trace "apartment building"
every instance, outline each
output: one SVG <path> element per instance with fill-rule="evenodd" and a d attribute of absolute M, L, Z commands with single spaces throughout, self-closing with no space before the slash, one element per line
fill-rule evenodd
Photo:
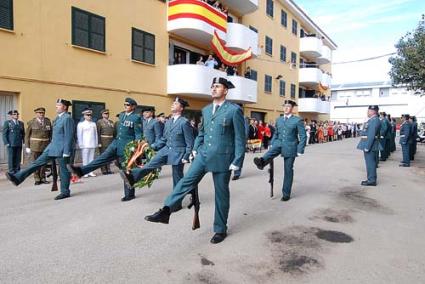
<path fill-rule="evenodd" d="M 191 103 L 186 113 L 189 117 L 199 119 L 201 109 L 209 102 L 211 79 L 216 76 L 227 76 L 237 88 L 230 91 L 228 98 L 242 106 L 245 115 L 268 121 L 275 120 L 282 112 L 281 104 L 286 97 L 298 100 L 298 111 L 303 117 L 314 118 L 329 114 L 329 103 L 318 98 L 318 93 L 329 95 L 331 52 L 337 47 L 332 41 L 292 0 L 220 0 L 222 7 L 214 7 L 208 1 L 188 0 L 161 1 L 157 0 L 122 1 L 104 0 L 73 0 L 67 1 L 45 0 L 22 1 L 14 0 L 0 0 L 0 125 L 4 122 L 8 109 L 19 109 L 22 120 L 27 121 L 33 116 L 33 109 L 39 106 L 47 107 L 47 117 L 55 117 L 54 103 L 58 97 L 71 100 L 73 104 L 71 111 L 75 120 L 79 120 L 82 109 L 89 106 L 94 109 L 95 119 L 102 108 L 109 108 L 114 115 L 122 111 L 124 97 L 134 97 L 141 106 L 155 106 L 157 111 L 168 113 L 170 104 L 176 95 L 184 97 Z M 211 40 L 215 30 L 227 47 L 236 52 L 251 48 L 253 57 L 236 68 L 234 74 L 196 64 L 201 55 L 204 59 L 212 53 Z M 0 162 L 4 162 L 4 149 L 0 149 Z"/>

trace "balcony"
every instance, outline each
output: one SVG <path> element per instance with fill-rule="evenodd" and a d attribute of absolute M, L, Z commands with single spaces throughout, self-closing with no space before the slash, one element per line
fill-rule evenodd
<path fill-rule="evenodd" d="M 323 45 L 322 48 L 322 55 L 316 60 L 318 64 L 326 64 L 331 62 L 332 60 L 332 53 L 331 49 L 327 46 Z"/>
<path fill-rule="evenodd" d="M 241 24 L 233 23 L 228 23 L 226 39 L 226 46 L 233 49 L 237 51 L 244 51 L 250 48 L 255 56 L 259 55 L 258 42 L 258 34 L 247 27 Z"/>
<path fill-rule="evenodd" d="M 330 112 L 330 102 L 326 101 L 322 101 L 321 99 L 317 98 L 299 98 L 298 101 L 298 111 L 303 113 L 307 112 L 312 113 L 329 114 Z"/>
<path fill-rule="evenodd" d="M 299 71 L 299 83 L 300 85 L 310 89 L 316 89 L 321 82 L 322 80 L 322 72 L 320 69 L 316 68 L 300 68 Z"/>
<path fill-rule="evenodd" d="M 168 16 L 167 31 L 174 34 L 204 45 L 209 45 L 210 42 L 215 30 L 216 30 L 220 38 L 225 39 L 227 30 L 227 15 L 204 2 L 196 0 L 175 0 L 168 3 Z"/>
<path fill-rule="evenodd" d="M 322 48 L 323 44 L 321 39 L 314 37 L 304 37 L 300 39 L 300 53 L 301 55 L 310 59 L 314 59 L 318 58 L 323 55 L 322 54 Z"/>
<path fill-rule="evenodd" d="M 221 3 L 229 8 L 229 10 L 233 11 L 240 16 L 242 16 L 253 12 L 257 10 L 258 8 L 258 0 L 220 0 Z"/>
<path fill-rule="evenodd" d="M 257 82 L 252 80 L 237 76 L 227 76 L 225 72 L 199 65 L 185 64 L 168 66 L 167 87 L 167 93 L 170 95 L 180 95 L 182 96 L 210 100 L 211 96 L 211 83 L 214 77 L 227 77 L 234 84 L 236 88 L 231 90 L 230 91 L 227 98 L 232 101 L 240 103 L 257 103 Z"/>
<path fill-rule="evenodd" d="M 321 85 L 326 88 L 329 88 L 331 85 L 331 76 L 325 73 L 323 73 L 322 76 Z"/>

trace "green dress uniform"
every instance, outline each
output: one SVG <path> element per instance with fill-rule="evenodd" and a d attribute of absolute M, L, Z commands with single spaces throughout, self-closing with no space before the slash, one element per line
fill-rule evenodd
<path fill-rule="evenodd" d="M 379 141 L 381 145 L 382 150 L 380 152 L 380 161 L 386 161 L 389 156 L 389 146 L 391 134 L 391 127 L 390 123 L 387 119 L 385 113 L 381 121 L 381 124 Z"/>
<path fill-rule="evenodd" d="M 415 117 L 411 117 L 413 118 L 411 124 L 412 128 L 411 133 L 411 146 L 409 150 L 409 156 L 411 161 L 413 160 L 417 150 L 417 141 L 418 135 L 416 118 Z"/>
<path fill-rule="evenodd" d="M 52 136 L 52 124 L 49 118 L 45 118 L 41 120 L 37 118 L 34 118 L 27 123 L 27 128 L 25 137 L 25 141 L 26 147 L 31 150 L 31 160 L 34 161 L 40 156 L 49 144 Z M 36 184 L 46 182 L 45 168 L 44 166 L 37 169 L 34 173 L 34 177 Z"/>
<path fill-rule="evenodd" d="M 275 129 L 276 129 L 271 142 L 271 146 L 270 150 L 266 152 L 262 158 L 254 160 L 258 168 L 261 169 L 275 158 L 280 155 L 284 158 L 284 179 L 282 189 L 282 201 L 286 201 L 290 199 L 292 188 L 294 172 L 294 163 L 296 157 L 304 153 L 307 137 L 303 119 L 292 114 L 288 116 L 282 116 L 277 119 Z M 295 106 L 295 102 L 286 99 L 285 104 L 291 104 Z M 257 164 L 259 160 L 261 164 Z"/>
<path fill-rule="evenodd" d="M 412 126 L 410 122 L 408 121 L 409 119 L 409 115 L 402 115 L 404 116 L 406 120 L 401 124 L 400 129 L 400 142 L 399 140 L 402 150 L 402 155 L 403 159 L 400 165 L 401 166 L 409 167 L 410 165 L 410 150 L 412 142 Z"/>
<path fill-rule="evenodd" d="M 379 140 L 381 125 L 379 118 L 375 114 L 365 123 L 362 131 L 360 132 L 361 136 L 360 142 L 358 144 L 357 149 L 364 151 L 364 157 L 366 166 L 367 174 L 367 180 L 362 182 L 362 185 L 376 185 L 377 179 L 377 163 L 378 157 L 376 153 L 382 150 Z M 368 108 L 375 109 L 379 109 L 378 106 L 371 106 Z"/>
<path fill-rule="evenodd" d="M 395 121 L 391 121 L 391 137 L 390 148 L 390 152 L 392 152 L 396 151 L 396 142 L 395 142 L 397 130 L 396 127 L 396 123 Z"/>
<path fill-rule="evenodd" d="M 80 177 L 94 171 L 95 170 L 116 160 L 118 160 L 120 166 L 124 159 L 124 150 L 126 145 L 132 141 L 142 139 L 142 123 L 140 115 L 139 115 L 134 112 L 128 113 L 122 112 L 119 116 L 119 120 L 116 126 L 117 135 L 113 141 L 105 151 L 90 163 L 82 167 L 72 166 L 74 173 Z M 135 198 L 135 188 L 129 187 L 124 183 L 124 196 L 123 201 Z M 136 101 L 128 97 L 125 101 L 133 105 L 137 105 Z"/>
<path fill-rule="evenodd" d="M 17 186 L 25 180 L 30 175 L 40 168 L 46 165 L 51 159 L 57 159 L 60 167 L 60 186 L 61 194 L 54 199 L 62 199 L 70 196 L 70 190 L 69 188 L 71 175 L 68 169 L 69 162 L 73 149 L 75 130 L 74 120 L 68 112 L 63 112 L 57 116 L 53 123 L 52 138 L 51 142 L 45 149 L 42 154 L 25 169 L 22 170 L 15 174 L 7 174 L 8 179 Z M 72 105 L 68 100 L 58 99 L 56 103 L 61 103 L 67 106 Z"/>
<path fill-rule="evenodd" d="M 165 200 L 164 205 L 172 211 L 179 207 L 184 197 L 197 186 L 206 173 L 212 172 L 215 191 L 214 233 L 226 234 L 227 228 L 227 222 L 230 205 L 230 198 L 229 185 L 231 173 L 230 166 L 242 167 L 245 154 L 245 130 L 243 113 L 239 106 L 228 101 L 225 101 L 221 106 L 216 105 L 213 112 L 213 104 L 206 106 L 202 111 L 203 120 L 197 137 L 194 144 L 194 150 L 197 154 L 188 171 L 175 187 L 173 191 Z"/>
<path fill-rule="evenodd" d="M 15 173 L 19 171 L 22 157 L 22 148 L 24 141 L 25 136 L 25 132 L 24 123 L 18 120 L 11 119 L 5 121 L 3 127 L 3 142 L 6 147 L 8 156 L 8 171 L 11 173 Z M 17 111 L 10 111 L 9 114 L 18 113 Z"/>
<path fill-rule="evenodd" d="M 99 152 L 100 154 L 104 153 L 111 143 L 113 142 L 115 129 L 114 128 L 114 122 L 111 120 L 102 118 L 98 120 L 96 124 L 98 133 L 98 137 L 100 144 L 99 148 Z M 108 164 L 101 167 L 102 174 L 107 175 L 105 174 L 110 174 L 112 173 L 110 169 L 110 165 L 108 162 Z"/>

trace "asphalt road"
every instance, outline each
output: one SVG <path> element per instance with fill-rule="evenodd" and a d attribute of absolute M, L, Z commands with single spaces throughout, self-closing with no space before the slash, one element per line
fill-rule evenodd
<path fill-rule="evenodd" d="M 55 193 L 50 192 L 49 186 L 34 187 L 32 177 L 16 189 L 4 179 L 0 184 L 0 283 L 319 283 L 425 283 L 425 208 L 425 163 L 424 146 L 418 145 L 418 154 L 412 168 L 399 168 L 400 150 L 391 156 L 390 160 L 380 164 L 377 187 L 362 187 L 359 182 L 366 177 L 362 152 L 355 150 L 357 139 L 349 139 L 339 142 L 309 146 L 305 155 L 296 160 L 292 200 L 285 203 L 280 201 L 280 189 L 282 182 L 282 159 L 275 159 L 276 175 L 275 198 L 270 199 L 267 172 L 257 170 L 252 163 L 253 154 L 247 154 L 242 178 L 231 183 L 231 208 L 229 220 L 229 236 L 222 244 L 210 245 L 214 204 L 211 174 L 200 183 L 201 213 L 201 229 L 191 231 L 193 211 L 185 209 L 171 216 L 170 225 L 148 223 L 142 218 L 162 207 L 162 202 L 171 189 L 172 182 L 170 168 L 164 166 L 161 178 L 149 189 L 137 190 L 137 199 L 124 203 L 119 201 L 122 195 L 122 182 L 117 174 L 86 179 L 80 184 L 72 185 L 72 198 L 59 201 L 53 201 Z"/>

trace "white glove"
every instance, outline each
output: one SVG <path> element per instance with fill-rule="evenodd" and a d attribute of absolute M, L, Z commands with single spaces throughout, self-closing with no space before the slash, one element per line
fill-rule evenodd
<path fill-rule="evenodd" d="M 364 152 L 367 152 L 365 153 L 369 152 L 369 149 L 364 149 Z"/>
<path fill-rule="evenodd" d="M 67 154 L 63 154 L 63 158 L 66 158 L 71 156 Z"/>
<path fill-rule="evenodd" d="M 30 148 L 26 148 L 25 151 L 28 155 L 29 154 L 31 153 L 31 149 Z"/>
<path fill-rule="evenodd" d="M 298 157 L 303 155 L 305 154 L 297 153 L 297 155 Z"/>
<path fill-rule="evenodd" d="M 239 167 L 235 165 L 231 164 L 229 168 L 229 170 L 233 171 L 232 170 L 234 171 L 239 170 Z"/>
<path fill-rule="evenodd" d="M 101 148 L 102 146 L 102 144 L 98 144 L 98 147 Z"/>
<path fill-rule="evenodd" d="M 190 161 L 194 160 L 197 154 L 197 152 L 196 151 L 192 151 L 192 152 L 189 158 Z"/>
<path fill-rule="evenodd" d="M 180 161 L 184 164 L 188 163 L 190 162 L 184 159 L 183 159 Z"/>

